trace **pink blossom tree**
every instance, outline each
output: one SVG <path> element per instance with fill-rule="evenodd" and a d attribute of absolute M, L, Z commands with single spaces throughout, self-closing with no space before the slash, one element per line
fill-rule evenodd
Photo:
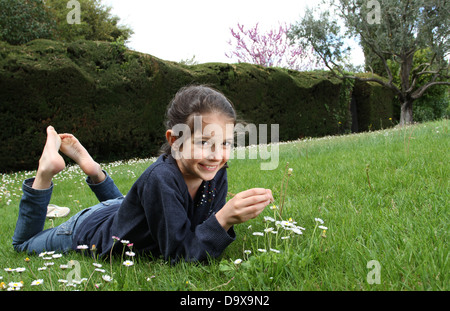
<path fill-rule="evenodd" d="M 291 26 L 283 25 L 281 23 L 277 29 L 271 29 L 265 33 L 260 32 L 258 23 L 249 29 L 245 29 L 244 26 L 238 23 L 236 32 L 233 28 L 229 28 L 235 41 L 229 40 L 228 44 L 233 47 L 231 51 L 224 54 L 229 58 L 237 58 L 239 63 L 243 62 L 261 65 L 265 67 L 281 67 L 301 71 L 323 68 L 314 55 L 313 50 L 308 51 L 299 46 L 294 46 L 291 42 L 287 35 Z"/>

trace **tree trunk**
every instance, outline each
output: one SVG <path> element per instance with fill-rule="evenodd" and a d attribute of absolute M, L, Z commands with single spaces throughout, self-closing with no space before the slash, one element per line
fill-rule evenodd
<path fill-rule="evenodd" d="M 407 124 L 411 124 L 413 121 L 413 100 L 409 99 L 411 100 L 406 100 L 401 106 L 400 125 L 402 126 Z"/>
<path fill-rule="evenodd" d="M 410 87 L 410 83 L 409 79 L 412 68 L 413 62 L 414 51 L 409 51 L 407 52 L 401 53 L 400 71 L 400 75 L 402 95 L 402 103 L 401 107 L 400 124 L 401 126 L 413 123 L 413 99 L 411 99 L 410 94 L 406 92 Z"/>

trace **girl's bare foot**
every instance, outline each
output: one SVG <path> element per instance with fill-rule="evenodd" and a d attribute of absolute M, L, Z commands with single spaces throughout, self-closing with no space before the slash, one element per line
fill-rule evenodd
<path fill-rule="evenodd" d="M 39 166 L 36 175 L 36 177 L 33 183 L 32 188 L 42 190 L 47 189 L 51 186 L 51 182 L 53 177 L 54 176 L 65 168 L 65 164 L 64 160 L 58 152 L 61 144 L 61 140 L 59 136 L 53 127 L 49 126 L 47 129 L 47 138 L 46 143 L 39 161 Z"/>
<path fill-rule="evenodd" d="M 106 176 L 98 163 L 94 161 L 88 152 L 81 144 L 76 137 L 71 134 L 60 134 L 61 142 L 60 150 L 66 155 L 77 163 L 86 175 L 88 175 L 93 183 L 99 183 L 104 180 Z"/>

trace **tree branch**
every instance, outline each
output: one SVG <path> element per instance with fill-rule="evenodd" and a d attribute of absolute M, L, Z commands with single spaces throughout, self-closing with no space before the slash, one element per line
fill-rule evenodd
<path fill-rule="evenodd" d="M 361 38 L 364 42 L 372 51 L 374 53 L 382 60 L 384 67 L 389 78 L 389 83 L 392 84 L 393 78 L 393 76 L 391 71 L 383 54 L 387 53 L 379 50 L 376 45 L 377 44 L 372 44 L 372 42 L 364 36 L 364 35 L 361 31 L 360 36 Z"/>
<path fill-rule="evenodd" d="M 369 78 L 364 78 L 353 75 L 347 75 L 343 77 L 345 78 L 354 79 L 359 81 L 366 82 L 374 82 L 379 84 L 394 91 L 398 95 L 401 97 L 403 97 L 403 95 L 401 91 L 395 85 L 389 81 L 390 82 L 386 82 L 378 78 L 373 77 Z"/>
<path fill-rule="evenodd" d="M 449 85 L 450 87 L 450 82 L 446 81 L 435 81 L 426 84 L 418 88 L 411 96 L 412 99 L 417 99 L 421 97 L 428 88 L 434 85 Z"/>

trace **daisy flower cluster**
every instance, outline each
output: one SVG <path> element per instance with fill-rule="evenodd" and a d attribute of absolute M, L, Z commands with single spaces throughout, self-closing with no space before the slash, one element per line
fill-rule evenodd
<path fill-rule="evenodd" d="M 287 220 L 277 220 L 273 217 L 269 216 L 264 216 L 265 228 L 261 231 L 252 231 L 253 227 L 250 225 L 246 228 L 252 232 L 252 236 L 256 238 L 256 244 L 254 240 L 250 242 L 252 246 L 253 250 L 255 250 L 259 253 L 265 253 L 270 252 L 278 254 L 282 253 L 283 251 L 288 245 L 287 241 L 302 235 L 306 228 L 299 226 L 291 217 Z M 251 249 L 244 249 L 244 257 L 248 259 L 249 255 L 253 253 Z M 271 210 L 278 210 L 277 206 L 271 206 Z M 233 263 L 238 264 L 242 262 L 238 260 Z"/>
<path fill-rule="evenodd" d="M 120 243 L 124 246 L 122 252 L 122 260 L 124 259 L 124 255 L 126 255 L 128 259 L 124 261 L 123 261 L 122 265 L 129 267 L 134 265 L 134 263 L 132 260 L 135 256 L 135 252 L 132 251 L 133 245 L 129 240 L 123 240 L 118 237 L 114 236 L 112 236 L 113 241 L 113 245 L 111 249 L 111 252 L 110 257 L 112 261 L 112 253 L 115 243 L 120 241 Z M 125 251 L 125 246 L 127 246 L 129 251 Z"/>
<path fill-rule="evenodd" d="M 69 260 L 67 263 L 63 258 L 63 254 L 52 251 L 42 252 L 37 256 L 31 257 L 34 259 L 25 258 L 25 264 L 34 263 L 28 267 L 6 268 L 3 269 L 5 276 L 0 276 L 0 290 L 12 291 L 16 291 L 24 289 L 28 290 L 32 287 L 39 287 L 46 284 L 44 290 L 67 290 L 70 288 L 86 290 L 89 283 L 94 285 L 97 289 L 104 285 L 113 281 L 113 277 L 111 277 L 101 263 L 94 261 L 90 269 L 88 264 L 84 263 L 83 270 L 81 263 L 75 260 Z M 77 248 L 83 252 L 90 247 L 80 244 Z M 26 282 L 20 279 L 27 279 L 31 274 L 34 280 L 30 282 Z M 129 266 L 133 265 L 133 261 L 127 260 L 122 264 Z M 131 250 L 125 253 L 130 257 L 135 256 Z M 91 252 L 95 252 L 95 244 L 90 248 Z M 82 277 L 82 272 L 87 277 Z M 131 243 L 127 243 L 129 247 Z"/>
<path fill-rule="evenodd" d="M 134 259 L 136 254 L 133 250 L 133 244 L 129 241 L 113 236 L 114 244 L 119 243 L 123 246 L 121 265 L 118 267 L 126 267 L 124 274 L 120 268 L 113 268 L 112 251 L 110 258 L 110 268 L 106 268 L 100 263 L 96 257 L 97 246 L 79 245 L 76 248 L 81 252 L 81 256 L 85 257 L 89 250 L 95 262 L 73 260 L 65 261 L 62 254 L 53 251 L 43 252 L 31 259 L 27 257 L 24 262 L 30 266 L 11 268 L 3 268 L 4 273 L 0 273 L 0 290 L 15 291 L 25 289 L 29 290 L 33 287 L 44 286 L 41 290 L 68 290 L 72 288 L 76 290 L 86 290 L 94 286 L 97 290 L 112 282 L 112 287 L 117 288 L 116 277 L 121 282 L 129 283 L 129 277 L 128 272 L 131 266 L 134 271 L 134 275 L 138 280 Z M 26 277 L 21 278 L 25 273 L 29 278 L 32 274 L 33 280 L 28 281 Z M 146 279 L 149 281 L 155 277 L 154 275 Z"/>
<path fill-rule="evenodd" d="M 249 259 L 250 255 L 254 253 L 259 254 L 271 254 L 275 255 L 290 251 L 293 247 L 294 242 L 298 244 L 299 238 L 306 230 L 306 228 L 297 224 L 297 222 L 290 217 L 286 220 L 282 219 L 283 206 L 287 193 L 289 179 L 293 174 L 293 169 L 289 167 L 289 163 L 286 163 L 280 191 L 280 197 L 281 207 L 273 204 L 269 207 L 273 216 L 263 216 L 264 230 L 253 231 L 252 224 L 246 228 L 251 231 L 252 237 L 249 242 L 251 247 L 246 248 L 247 239 L 244 237 L 243 254 L 243 258 L 231 259 L 231 261 L 236 267 L 244 263 Z M 310 245 L 310 253 L 311 248 L 314 244 L 314 237 L 317 229 L 322 229 L 321 237 L 326 238 L 326 232 L 328 229 L 321 218 L 314 218 L 315 224 L 314 230 L 312 231 Z M 224 271 L 229 269 L 226 262 L 222 262 L 222 268 Z"/>
<path fill-rule="evenodd" d="M 15 291 L 21 290 L 23 287 L 25 283 L 22 281 L 13 280 L 6 283 L 3 279 L 4 279 L 3 276 L 0 276 L 0 290 Z M 16 272 L 16 275 L 13 276 L 18 279 L 18 275 L 26 270 L 26 268 L 6 268 L 3 270 L 9 274 L 12 274 Z M 31 284 L 33 285 L 37 285 L 33 283 L 42 282 L 42 280 L 36 280 Z"/>
<path fill-rule="evenodd" d="M 15 291 L 20 290 L 26 286 L 39 286 L 44 284 L 44 278 L 45 276 L 43 271 L 45 271 L 55 265 L 56 260 L 62 257 L 62 254 L 54 252 L 44 252 L 39 254 L 38 258 L 43 261 L 41 267 L 37 268 L 38 277 L 31 269 L 23 267 L 12 268 L 8 267 L 3 269 L 7 274 L 7 278 L 12 278 L 7 284 L 4 280 L 4 276 L 0 276 L 0 290 Z M 27 285 L 23 280 L 18 281 L 19 275 L 21 279 L 21 276 L 25 273 L 26 275 L 28 271 L 35 279 Z M 25 263 L 29 263 L 32 260 L 28 257 L 24 259 Z"/>
<path fill-rule="evenodd" d="M 22 193 L 22 180 L 33 177 L 35 175 L 35 171 L 33 172 L 17 172 L 9 174 L 0 174 L 0 205 L 4 203 L 7 206 L 13 205 L 21 199 Z"/>
<path fill-rule="evenodd" d="M 324 221 L 320 218 L 315 218 L 316 226 L 316 228 L 318 228 L 322 230 L 321 236 L 324 238 L 326 237 L 326 233 L 328 229 L 328 227 L 324 226 Z"/>
<path fill-rule="evenodd" d="M 277 270 L 276 265 L 272 267 L 271 263 L 276 262 L 283 262 L 292 255 L 291 250 L 300 248 L 304 249 L 303 255 L 306 262 L 317 245 L 322 243 L 328 229 L 321 218 L 314 218 L 314 225 L 313 229 L 307 229 L 299 224 L 291 218 L 284 220 L 278 220 L 274 217 L 264 215 L 263 220 L 263 229 L 257 224 L 248 225 L 247 230 L 251 232 L 249 239 L 248 234 L 244 237 L 244 241 L 242 250 L 243 254 L 241 258 L 227 260 L 223 259 L 219 266 L 220 271 L 227 273 L 235 273 L 243 269 L 248 272 L 256 273 L 265 262 L 270 267 L 267 272 L 267 281 L 274 282 L 275 279 L 279 279 L 282 270 Z M 320 230 L 322 239 L 318 240 L 317 232 Z M 272 206 L 271 209 L 277 212 L 278 206 Z M 253 226 L 258 227 L 258 230 L 253 230 Z"/>

